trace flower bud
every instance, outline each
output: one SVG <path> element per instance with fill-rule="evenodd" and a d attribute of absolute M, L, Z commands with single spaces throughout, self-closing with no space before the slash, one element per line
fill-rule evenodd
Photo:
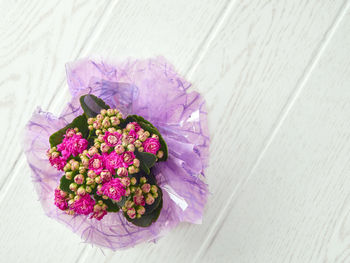
<path fill-rule="evenodd" d="M 91 132 L 94 128 L 93 125 L 89 125 L 88 128 Z"/>
<path fill-rule="evenodd" d="M 129 174 L 133 174 L 136 173 L 136 170 L 134 166 L 129 166 L 128 168 L 128 172 Z"/>
<path fill-rule="evenodd" d="M 143 215 L 144 214 L 146 210 L 145 211 L 145 207 L 141 206 L 140 205 L 137 209 L 137 213 L 140 215 Z"/>
<path fill-rule="evenodd" d="M 125 177 L 128 176 L 128 172 L 126 168 L 124 167 L 120 167 L 119 169 L 118 167 L 117 174 L 117 175 L 121 177 Z"/>
<path fill-rule="evenodd" d="M 127 210 L 127 215 L 130 217 L 128 218 L 134 219 L 136 216 L 136 212 L 134 208 L 131 208 Z"/>
<path fill-rule="evenodd" d="M 112 133 L 116 132 L 116 129 L 114 127 L 110 127 L 109 129 L 108 127 L 108 131 Z"/>
<path fill-rule="evenodd" d="M 91 193 L 92 192 L 92 188 L 90 186 L 86 186 L 86 188 L 85 189 L 87 193 Z"/>
<path fill-rule="evenodd" d="M 108 117 L 109 116 L 113 116 L 114 114 L 114 110 L 112 109 L 108 109 L 107 112 Z"/>
<path fill-rule="evenodd" d="M 74 182 L 78 184 L 83 184 L 84 180 L 84 176 L 81 174 L 77 174 L 74 178 Z"/>
<path fill-rule="evenodd" d="M 131 123 L 128 123 L 126 126 L 126 130 L 128 131 L 133 130 L 135 130 L 135 125 Z"/>
<path fill-rule="evenodd" d="M 94 129 L 100 129 L 102 127 L 100 122 L 98 121 L 94 121 L 93 126 Z"/>
<path fill-rule="evenodd" d="M 137 160 L 136 157 L 133 161 L 133 165 L 136 167 L 139 167 L 140 166 L 140 162 L 138 158 Z"/>
<path fill-rule="evenodd" d="M 116 117 L 114 116 L 110 118 L 110 119 L 112 126 L 116 126 L 120 124 L 120 120 Z"/>
<path fill-rule="evenodd" d="M 101 121 L 104 119 L 104 118 L 105 117 L 100 114 L 99 113 L 96 117 L 96 120 Z"/>
<path fill-rule="evenodd" d="M 134 206 L 134 202 L 133 202 L 129 200 L 127 201 L 126 201 L 124 205 L 125 205 L 126 209 L 127 207 L 128 209 L 133 207 Z"/>
<path fill-rule="evenodd" d="M 100 112 L 102 116 L 103 114 L 103 116 L 107 114 L 107 110 L 105 109 L 101 109 L 101 111 Z"/>
<path fill-rule="evenodd" d="M 106 200 L 108 199 L 108 196 L 104 195 L 101 197 Z"/>
<path fill-rule="evenodd" d="M 151 191 L 153 193 L 157 193 L 158 189 L 159 188 L 155 185 L 152 185 L 151 188 L 150 192 Z"/>
<path fill-rule="evenodd" d="M 89 185 L 93 184 L 94 183 L 94 179 L 93 179 L 89 177 L 87 178 L 86 179 L 86 184 Z"/>
<path fill-rule="evenodd" d="M 102 126 L 105 128 L 107 128 L 111 126 L 110 122 L 109 117 L 105 117 L 102 122 Z"/>
<path fill-rule="evenodd" d="M 139 147 L 138 150 L 139 152 L 143 152 L 144 150 L 144 148 L 143 147 Z"/>
<path fill-rule="evenodd" d="M 158 151 L 157 154 L 157 156 L 159 159 L 163 157 L 164 155 L 163 151 Z"/>
<path fill-rule="evenodd" d="M 135 177 L 132 177 L 131 180 L 131 184 L 134 185 L 138 182 L 137 181 Z"/>
<path fill-rule="evenodd" d="M 134 143 L 135 147 L 138 148 L 142 146 L 142 142 L 140 140 L 136 140 Z"/>
<path fill-rule="evenodd" d="M 144 132 L 144 133 L 147 138 L 150 136 L 150 133 L 147 131 Z"/>
<path fill-rule="evenodd" d="M 99 134 L 97 139 L 98 139 L 99 142 L 104 142 L 104 135 L 103 134 Z"/>
<path fill-rule="evenodd" d="M 101 192 L 102 185 L 101 184 L 97 186 L 96 194 L 98 195 L 102 195 L 102 190 Z M 102 202 L 102 201 L 101 200 L 101 202 Z"/>
<path fill-rule="evenodd" d="M 140 179 L 140 183 L 143 184 L 145 184 L 147 181 L 146 177 L 141 177 Z"/>
<path fill-rule="evenodd" d="M 82 196 L 86 194 L 85 188 L 82 186 L 80 186 L 77 191 L 77 194 L 80 196 Z"/>
<path fill-rule="evenodd" d="M 111 180 L 112 178 L 112 177 L 111 173 L 107 170 L 102 170 L 100 174 L 101 179 L 103 182 L 107 182 Z"/>
<path fill-rule="evenodd" d="M 158 193 L 153 193 L 152 196 L 156 199 L 158 197 Z"/>
<path fill-rule="evenodd" d="M 124 177 L 120 179 L 121 183 L 126 187 L 128 187 L 130 184 L 130 178 L 126 177 Z"/>
<path fill-rule="evenodd" d="M 118 117 L 116 118 L 122 119 L 123 117 L 122 113 L 119 112 L 116 116 Z"/>
<path fill-rule="evenodd" d="M 125 150 L 123 146 L 119 144 L 115 146 L 115 152 L 118 154 L 122 154 Z"/>
<path fill-rule="evenodd" d="M 79 166 L 79 173 L 82 174 L 86 172 L 86 168 L 83 166 Z"/>
<path fill-rule="evenodd" d="M 66 171 L 65 176 L 67 180 L 71 180 L 73 175 L 73 173 L 71 172 L 67 172 Z"/>
<path fill-rule="evenodd" d="M 143 184 L 141 188 L 144 193 L 146 193 L 150 192 L 151 186 L 149 183 L 144 183 L 146 184 Z"/>
<path fill-rule="evenodd" d="M 58 158 L 59 156 L 59 152 L 53 152 L 51 155 L 52 158 Z"/>
<path fill-rule="evenodd" d="M 96 178 L 97 175 L 96 174 L 93 170 L 88 170 L 87 175 L 88 177 L 92 179 Z"/>
<path fill-rule="evenodd" d="M 95 119 L 93 118 L 88 118 L 87 123 L 90 125 L 92 125 Z"/>
<path fill-rule="evenodd" d="M 135 146 L 133 144 L 129 144 L 127 147 L 128 150 L 133 152 L 134 150 L 135 152 Z"/>
<path fill-rule="evenodd" d="M 95 181 L 97 184 L 101 184 L 102 182 L 102 178 L 99 176 L 98 175 L 95 179 Z"/>
<path fill-rule="evenodd" d="M 96 133 L 96 134 L 98 137 L 101 133 L 102 135 L 102 130 L 98 129 L 97 129 L 95 133 Z"/>
<path fill-rule="evenodd" d="M 69 189 L 74 192 L 75 190 L 76 192 L 78 185 L 76 183 L 72 183 L 69 185 Z"/>
<path fill-rule="evenodd" d="M 156 139 L 159 140 L 159 136 L 155 134 L 151 134 L 153 135 L 151 137 Z"/>
<path fill-rule="evenodd" d="M 125 191 L 125 196 L 129 196 L 131 192 L 129 187 L 127 187 Z"/>
<path fill-rule="evenodd" d="M 70 166 L 71 164 L 71 170 L 74 171 L 78 170 L 79 166 L 79 163 L 78 162 L 73 160 L 73 162 L 71 162 Z"/>
<path fill-rule="evenodd" d="M 148 205 L 152 205 L 153 204 L 155 200 L 153 196 L 149 193 L 148 192 L 146 199 L 146 204 Z"/>
<path fill-rule="evenodd" d="M 100 148 L 101 144 L 99 142 L 95 142 L 94 145 L 94 147 L 99 148 Z"/>
<path fill-rule="evenodd" d="M 71 166 L 68 162 L 64 167 L 63 169 L 65 172 L 70 170 L 71 168 Z"/>
<path fill-rule="evenodd" d="M 142 133 L 139 137 L 138 139 L 142 142 L 144 142 L 147 138 L 147 137 L 145 133 Z"/>
<path fill-rule="evenodd" d="M 108 152 L 110 148 L 106 143 L 102 143 L 100 147 L 102 153 L 103 152 Z"/>
<path fill-rule="evenodd" d="M 100 205 L 96 204 L 95 206 L 94 204 L 94 212 L 98 212 L 102 210 L 102 207 Z"/>

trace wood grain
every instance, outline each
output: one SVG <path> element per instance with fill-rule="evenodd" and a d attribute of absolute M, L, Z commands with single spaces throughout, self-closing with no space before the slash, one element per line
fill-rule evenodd
<path fill-rule="evenodd" d="M 206 262 L 227 262 L 233 259 L 237 262 L 350 262 L 349 236 L 350 226 L 349 222 L 350 198 L 350 102 L 350 58 L 347 54 L 350 43 L 350 38 L 347 33 L 350 29 L 350 12 L 348 12 L 327 46 L 301 93 L 291 109 L 285 121 L 246 185 L 240 189 L 221 228 L 200 260 Z"/>
<path fill-rule="evenodd" d="M 7 262 L 273 262 L 349 262 L 348 210 L 349 206 L 349 128 L 349 55 L 347 51 L 350 41 L 348 34 L 350 27 L 349 14 L 344 15 L 349 1 L 342 0 L 248 1 L 155 1 L 44 1 L 1 2 L 0 41 L 0 113 L 5 119 L 6 129 L 0 129 L 0 136 L 5 139 L 0 150 L 2 161 L 0 165 L 0 203 L 3 211 L 0 215 L 0 255 Z M 211 193 L 202 225 L 181 224 L 156 243 L 145 243 L 128 250 L 115 252 L 80 243 L 80 238 L 63 226 L 45 216 L 30 181 L 30 172 L 21 153 L 21 130 L 36 106 L 41 105 L 43 109 L 59 114 L 63 106 L 70 98 L 65 80 L 64 63 L 84 56 L 96 56 L 121 60 L 127 57 L 149 57 L 163 54 L 184 75 L 193 83 L 193 87 L 204 95 L 207 101 L 212 142 L 211 147 L 211 162 L 206 174 Z"/>
<path fill-rule="evenodd" d="M 212 194 L 209 200 L 203 223 L 197 226 L 186 224 L 182 224 L 168 235 L 155 244 L 146 244 L 129 251 L 114 254 L 107 258 L 107 262 L 118 260 L 133 262 L 143 259 L 177 262 L 191 262 L 202 249 L 202 245 L 215 234 L 217 219 L 224 211 L 228 200 L 244 181 L 257 160 L 286 105 L 322 44 L 329 30 L 343 8 L 344 2 L 294 1 L 285 2 L 277 1 L 266 2 L 262 1 L 238 2 L 238 0 L 209 47 L 190 78 L 194 82 L 194 87 L 204 94 L 208 102 L 210 126 L 212 135 L 211 164 L 208 170 L 208 180 Z M 229 255 L 230 251 L 224 253 Z"/>

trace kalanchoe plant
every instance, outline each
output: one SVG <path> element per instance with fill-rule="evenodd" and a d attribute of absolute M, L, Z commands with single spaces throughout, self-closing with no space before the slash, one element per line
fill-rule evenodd
<path fill-rule="evenodd" d="M 62 129 L 51 135 L 49 139 L 51 146 L 47 153 L 51 165 L 64 173 L 54 194 L 54 202 L 57 207 L 70 215 L 89 215 L 90 219 L 101 220 L 107 213 L 120 211 L 130 222 L 138 226 L 147 227 L 157 220 L 162 207 L 162 191 L 157 184 L 156 179 L 152 174 L 152 168 L 157 161 L 165 161 L 167 157 L 167 146 L 158 130 L 149 122 L 140 116 L 134 115 L 129 116 L 124 119 L 119 109 L 112 109 L 100 99 L 93 95 L 89 94 L 81 97 L 80 101 L 84 114 L 77 117 L 72 122 Z"/>

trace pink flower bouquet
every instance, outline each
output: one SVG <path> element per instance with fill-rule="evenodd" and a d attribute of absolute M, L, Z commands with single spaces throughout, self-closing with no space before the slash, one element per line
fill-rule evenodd
<path fill-rule="evenodd" d="M 130 247 L 141 242 L 155 240 L 182 221 L 200 224 L 208 193 L 207 186 L 201 179 L 208 162 L 209 137 L 207 127 L 205 104 L 199 93 L 193 92 L 187 93 L 190 84 L 180 77 L 163 58 L 137 61 L 130 60 L 116 66 L 89 60 L 78 61 L 67 66 L 68 82 L 73 98 L 59 118 L 38 109 L 27 125 L 24 148 L 33 175 L 33 179 L 43 207 L 47 215 L 63 223 L 79 234 L 87 242 L 115 250 Z"/>

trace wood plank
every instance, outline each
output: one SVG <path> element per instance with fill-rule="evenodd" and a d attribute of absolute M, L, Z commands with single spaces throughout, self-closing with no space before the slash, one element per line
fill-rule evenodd
<path fill-rule="evenodd" d="M 0 152 L 2 160 L 0 164 L 0 196 L 1 206 L 6 212 L 0 215 L 0 255 L 5 258 L 7 262 L 70 262 L 71 257 L 78 257 L 84 245 L 80 243 L 80 238 L 56 222 L 47 218 L 42 211 L 32 184 L 29 169 L 21 152 L 21 136 L 23 128 L 37 105 L 47 106 L 53 94 L 53 88 L 62 85 L 65 73 L 64 64 L 67 60 L 75 59 L 81 51 L 82 47 L 99 27 L 99 23 L 103 22 L 108 6 L 106 1 L 3 1 L 0 8 L 2 13 L 0 43 L 0 87 L 1 91 L 0 106 L 0 113 L 6 126 L 0 130 L 0 137 L 4 138 Z"/>
<path fill-rule="evenodd" d="M 321 58 L 276 136 L 246 185 L 239 190 L 219 231 L 207 247 L 199 261 L 205 262 L 350 262 L 349 236 L 350 184 L 350 59 L 349 51 L 350 38 L 348 33 L 350 29 L 350 11 L 346 15 L 330 41 Z"/>
<path fill-rule="evenodd" d="M 213 0 L 204 5 L 199 1 L 179 1 L 175 4 L 169 1 L 167 5 L 154 1 L 141 2 L 137 1 L 121 1 L 113 8 L 106 10 L 114 16 L 103 21 L 102 30 L 98 30 L 98 34 L 94 33 L 92 40 L 84 47 L 83 42 L 77 43 L 76 49 L 80 51 L 55 62 L 55 66 L 59 72 L 46 72 L 53 68 L 42 68 L 42 78 L 47 78 L 46 85 L 41 86 L 41 93 L 36 94 L 35 100 L 30 97 L 26 105 L 27 117 L 23 116 L 21 120 L 13 120 L 11 125 L 15 127 L 19 123 L 24 125 L 24 120 L 28 119 L 36 103 L 57 114 L 62 110 L 62 105 L 70 99 L 67 87 L 64 82 L 50 83 L 53 78 L 64 79 L 64 62 L 74 60 L 77 55 L 85 56 L 99 53 L 108 57 L 117 57 L 122 58 L 128 53 L 138 57 L 164 54 L 169 60 L 176 60 L 180 69 L 188 68 L 189 63 L 206 37 L 211 28 L 227 3 L 226 1 L 217 2 Z M 22 255 L 34 261 L 40 262 L 39 255 L 43 245 L 49 243 L 42 258 L 43 262 L 48 258 L 58 262 L 77 260 L 85 256 L 80 255 L 87 246 L 78 243 L 79 238 L 72 234 L 69 230 L 53 221 L 50 225 L 46 222 L 50 220 L 44 216 L 31 185 L 29 176 L 30 172 L 22 155 L 12 170 L 12 181 L 6 180 L 6 190 L 0 194 L 3 200 L 2 204 L 4 209 L 8 209 L 16 204 L 18 208 L 7 215 L 0 215 L 0 220 L 6 222 L 5 234 L 1 242 L 7 242 L 5 248 L 10 260 L 16 256 L 13 249 L 17 243 L 25 247 L 26 252 Z M 23 58 L 22 62 L 27 68 L 26 72 L 40 79 L 36 72 L 30 70 L 28 63 L 30 58 Z M 40 237 L 34 242 L 23 244 L 34 233 Z M 32 95 L 36 89 L 35 85 L 30 84 L 26 94 Z M 10 111 L 11 101 L 17 101 L 17 97 L 13 95 L 4 111 Z M 27 202 L 19 201 L 20 196 L 28 196 Z M 59 233 L 52 242 L 52 235 L 46 235 L 53 232 Z M 13 150 L 9 155 L 8 159 L 13 160 L 15 155 Z M 15 71 L 16 65 L 8 69 L 9 74 Z M 18 238 L 13 238 L 13 232 L 19 233 Z M 150 38 L 150 42 L 146 45 L 142 41 Z M 112 33 L 115 37 L 113 41 L 108 39 Z M 80 17 L 86 19 L 87 10 Z M 17 180 L 24 175 L 28 175 L 24 180 Z M 41 31 L 49 31 L 48 27 L 43 27 Z M 154 32 L 152 38 L 148 37 L 150 32 Z M 56 251 L 54 250 L 55 246 L 62 246 Z M 11 223 L 11 218 L 18 218 Z M 70 42 L 64 43 L 70 47 Z M 17 222 L 22 222 L 18 227 Z M 177 30 L 181 27 L 181 32 Z M 50 50 L 54 52 L 50 45 Z M 26 218 L 31 218 L 27 222 Z M 18 242 L 19 237 L 22 241 Z"/>
<path fill-rule="evenodd" d="M 344 1 L 253 1 L 245 2 L 237 1 L 230 14 L 200 62 L 192 64 L 196 66 L 190 78 L 194 84 L 194 88 L 204 94 L 208 103 L 211 134 L 212 138 L 211 157 L 211 165 L 208 169 L 208 180 L 212 194 L 209 201 L 202 225 L 182 224 L 155 244 L 145 244 L 128 251 L 108 254 L 107 261 L 112 262 L 118 260 L 126 262 L 134 262 L 146 259 L 150 261 L 187 262 L 193 259 L 208 235 L 230 196 L 243 182 L 256 161 L 287 102 L 300 82 L 305 71 L 309 66 L 343 6 Z"/>

